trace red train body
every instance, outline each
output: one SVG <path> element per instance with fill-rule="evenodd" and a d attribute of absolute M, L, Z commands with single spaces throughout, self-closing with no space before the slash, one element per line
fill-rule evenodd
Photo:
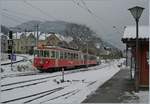
<path fill-rule="evenodd" d="M 97 63 L 96 56 L 88 54 L 88 55 L 83 53 L 80 51 L 73 50 L 64 48 L 49 46 L 44 46 L 42 47 L 35 47 L 34 52 L 34 66 L 38 69 L 42 71 L 51 71 L 55 69 L 57 69 L 57 70 L 61 68 L 67 68 L 82 67 L 87 65 L 89 66 L 98 64 Z"/>

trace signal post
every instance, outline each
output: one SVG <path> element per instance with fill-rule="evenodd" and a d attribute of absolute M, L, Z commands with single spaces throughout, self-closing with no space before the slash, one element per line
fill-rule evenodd
<path fill-rule="evenodd" d="M 11 70 L 14 70 L 12 68 L 12 64 L 13 52 L 13 35 L 12 37 L 13 32 L 11 31 L 9 31 L 9 35 L 8 44 L 8 57 L 11 61 Z"/>

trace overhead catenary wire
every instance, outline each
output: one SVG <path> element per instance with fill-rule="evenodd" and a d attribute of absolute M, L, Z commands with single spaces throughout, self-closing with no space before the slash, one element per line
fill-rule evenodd
<path fill-rule="evenodd" d="M 26 0 L 23 0 L 24 3 L 32 8 L 33 8 L 38 11 L 42 14 L 43 14 L 49 18 L 53 18 L 55 20 L 59 20 L 57 19 L 51 15 L 44 11 L 40 8 L 36 6 L 33 5 Z"/>
<path fill-rule="evenodd" d="M 12 15 L 13 14 L 9 14 L 6 12 L 1 11 L 3 12 L 2 15 L 3 16 L 10 20 L 14 22 L 19 24 L 23 23 L 23 20 L 26 21 L 26 19 L 20 17 L 19 19 L 18 16 Z M 7 25 L 5 23 L 2 25 Z M 10 27 L 12 26 L 7 26 Z M 15 17 L 16 17 L 16 18 L 15 19 Z M 18 23 L 18 22 L 19 22 L 20 23 Z M 27 23 L 27 25 L 28 25 L 28 24 Z M 25 28 L 25 30 L 26 30 L 26 29 Z"/>
<path fill-rule="evenodd" d="M 92 17 L 97 18 L 95 20 L 100 24 L 102 25 L 100 25 L 103 29 L 104 30 L 100 29 L 105 33 L 108 33 L 106 31 L 108 30 L 106 29 L 104 24 L 103 24 L 101 20 L 104 20 L 98 16 L 90 9 L 89 8 L 85 2 L 84 0 L 72 0 L 73 2 L 74 3 L 80 7 L 81 8 L 87 11 Z M 111 45 L 115 46 L 116 43 L 114 43 L 109 40 L 108 40 Z M 81 4 L 82 2 L 82 6 Z"/>
<path fill-rule="evenodd" d="M 30 20 L 23 17 L 18 16 L 13 13 L 6 11 L 2 11 L 2 12 L 11 16 L 11 17 L 15 17 L 20 20 L 25 21 L 27 21 Z"/>
<path fill-rule="evenodd" d="M 16 23 L 19 23 L 17 22 L 22 23 L 22 20 L 17 19 L 9 15 L 9 14 L 4 13 L 1 15 L 12 21 Z M 4 23 L 3 25 L 5 25 Z M 3 23 L 3 22 L 2 21 L 2 23 Z"/>
<path fill-rule="evenodd" d="M 94 18 L 98 19 L 96 21 L 100 23 L 101 25 L 102 23 L 101 27 L 105 30 L 102 31 L 106 32 L 107 29 L 106 28 L 103 22 L 105 20 L 103 19 L 97 15 L 89 8 L 84 0 L 80 0 L 86 9 L 88 13 L 89 12 Z"/>
<path fill-rule="evenodd" d="M 80 0 L 72 0 L 73 2 L 74 3 L 78 6 L 83 9 L 87 12 L 94 18 L 95 18 L 97 19 L 93 19 L 98 23 L 102 25 L 99 25 L 103 28 L 101 29 L 104 33 L 108 33 L 106 32 L 107 30 L 104 26 L 104 25 L 99 17 L 93 12 L 92 13 L 92 9 L 91 11 L 83 0 L 82 1 Z M 82 6 L 81 4 L 82 2 Z M 101 33 L 102 33 L 102 32 L 101 31 Z"/>
<path fill-rule="evenodd" d="M 38 17 L 36 16 L 31 16 L 31 15 L 20 12 L 18 12 L 11 10 L 6 9 L 2 9 L 2 11 L 4 11 L 18 15 L 21 15 L 25 17 L 28 16 L 29 19 L 35 19 L 36 18 L 47 21 L 47 19 L 43 18 L 42 19 L 39 15 Z"/>

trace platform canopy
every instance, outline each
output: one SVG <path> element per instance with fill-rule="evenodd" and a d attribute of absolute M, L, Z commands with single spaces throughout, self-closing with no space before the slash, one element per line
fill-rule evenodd
<path fill-rule="evenodd" d="M 130 41 L 134 41 L 136 37 L 136 27 L 134 26 L 127 26 L 124 32 L 124 34 L 122 40 L 124 42 Z M 139 40 L 149 41 L 150 33 L 149 26 L 140 26 L 139 29 L 139 38 L 138 36 Z"/>

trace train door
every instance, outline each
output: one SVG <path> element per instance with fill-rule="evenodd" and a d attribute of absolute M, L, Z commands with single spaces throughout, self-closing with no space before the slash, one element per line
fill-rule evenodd
<path fill-rule="evenodd" d="M 55 67 L 59 67 L 58 64 L 59 58 L 60 54 L 59 56 L 60 52 L 59 51 L 55 51 L 56 55 L 55 60 Z"/>

